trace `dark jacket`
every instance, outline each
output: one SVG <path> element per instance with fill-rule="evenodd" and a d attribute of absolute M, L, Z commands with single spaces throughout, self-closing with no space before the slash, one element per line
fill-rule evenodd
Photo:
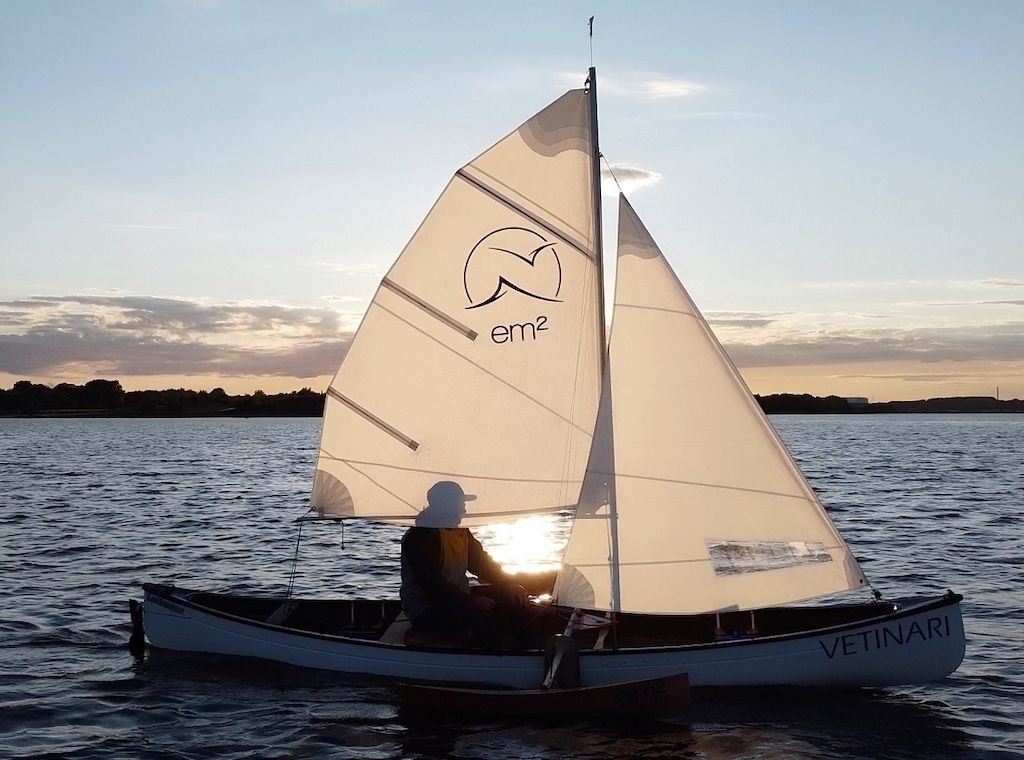
<path fill-rule="evenodd" d="M 413 527 L 408 530 L 402 539 L 400 595 L 406 615 L 414 621 L 432 605 L 447 598 L 469 594 L 469 582 L 465 572 L 471 572 L 482 580 L 492 582 L 508 579 L 499 564 L 490 556 L 467 528 L 443 528 Z"/>

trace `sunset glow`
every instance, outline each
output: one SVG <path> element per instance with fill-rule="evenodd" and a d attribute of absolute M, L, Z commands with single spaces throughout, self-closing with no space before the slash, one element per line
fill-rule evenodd
<path fill-rule="evenodd" d="M 116 378 L 127 390 L 179 387 L 244 393 L 326 388 L 382 278 L 456 168 L 566 89 L 581 87 L 589 59 L 586 20 L 596 13 L 592 54 L 602 80 L 599 96 L 606 193 L 615 191 L 614 174 L 755 393 L 804 392 L 889 400 L 961 395 L 1024 397 L 1024 224 L 1022 201 L 1024 106 L 1016 93 L 1024 66 L 1021 4 L 894 6 L 888 3 L 787 5 L 646 3 L 639 5 L 527 2 L 516 15 L 484 5 L 368 1 L 302 5 L 219 2 L 71 4 L 55 14 L 48 3 L 7 3 L 2 10 L 0 58 L 15 75 L 0 96 L 0 176 L 0 388 L 24 379 L 49 384 Z M 615 237 L 614 203 L 604 208 L 606 256 Z M 614 265 L 608 264 L 606 292 L 613 293 Z"/>
<path fill-rule="evenodd" d="M 490 554 L 510 573 L 550 571 L 558 568 L 568 538 L 569 524 L 564 518 L 552 515 L 536 515 L 509 522 L 490 525 L 473 530 Z"/>

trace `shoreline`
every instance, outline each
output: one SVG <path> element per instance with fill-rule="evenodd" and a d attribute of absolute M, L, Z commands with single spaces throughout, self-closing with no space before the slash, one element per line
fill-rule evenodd
<path fill-rule="evenodd" d="M 287 393 L 267 394 L 259 390 L 252 394 L 232 395 L 219 388 L 197 391 L 183 388 L 158 390 L 125 391 L 117 380 L 95 379 L 81 385 L 63 383 L 52 387 L 25 380 L 16 382 L 10 390 L 0 389 L 0 417 L 105 418 L 322 417 L 327 395 L 307 387 Z M 1024 413 L 1024 399 L 1001 400 L 993 397 L 973 396 L 947 397 L 908 401 L 871 402 L 866 398 L 780 393 L 754 397 L 766 414 L 853 414 Z"/>
<path fill-rule="evenodd" d="M 781 401 L 774 396 L 762 397 L 755 396 L 766 415 L 865 415 L 950 414 L 1024 414 L 1024 400 L 1001 400 L 980 398 L 951 398 L 886 402 L 840 406 L 818 397 L 801 398 L 796 402 Z M 35 411 L 0 410 L 0 419 L 210 419 L 227 418 L 242 419 L 270 417 L 275 418 L 322 417 L 322 400 L 316 409 L 282 409 L 271 403 L 261 407 L 248 405 L 237 408 L 210 409 L 181 407 L 157 408 L 124 407 L 113 409 L 42 409 Z"/>

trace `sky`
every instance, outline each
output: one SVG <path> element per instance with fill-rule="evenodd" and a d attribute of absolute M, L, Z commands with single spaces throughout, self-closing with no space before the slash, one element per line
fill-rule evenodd
<path fill-rule="evenodd" d="M 804 392 L 886 400 L 968 395 L 1024 396 L 1024 2 L 998 2 L 516 2 L 138 0 L 1 0 L 0 5 L 0 388 L 22 379 L 51 384 L 109 377 L 130 389 L 179 387 L 271 392 L 326 387 L 382 276 L 456 169 L 568 89 L 581 86 L 591 60 L 586 19 L 595 14 L 594 63 L 598 67 L 602 152 L 625 179 L 630 200 L 755 393 Z M 606 198 L 606 240 L 614 240 L 614 202 Z"/>

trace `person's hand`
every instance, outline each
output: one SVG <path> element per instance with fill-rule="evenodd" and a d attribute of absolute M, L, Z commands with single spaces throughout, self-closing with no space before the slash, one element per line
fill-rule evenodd
<path fill-rule="evenodd" d="M 529 599 L 527 591 L 521 586 L 517 584 L 514 584 L 509 587 L 510 596 L 509 600 L 516 609 L 522 609 L 527 606 Z"/>
<path fill-rule="evenodd" d="M 496 605 L 496 601 L 489 597 L 481 595 L 475 595 L 471 597 L 471 602 L 474 606 L 483 611 L 488 612 L 492 611 Z"/>

